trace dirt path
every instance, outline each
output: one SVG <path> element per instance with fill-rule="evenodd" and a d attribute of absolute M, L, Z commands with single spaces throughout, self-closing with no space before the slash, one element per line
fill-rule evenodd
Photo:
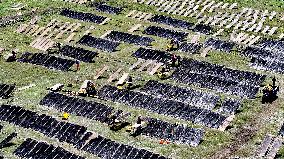
<path fill-rule="evenodd" d="M 257 133 L 257 131 L 263 127 L 263 119 L 269 117 L 273 115 L 276 109 L 277 110 L 281 104 L 277 101 L 272 104 L 267 105 L 263 106 L 262 111 L 256 114 L 254 114 L 253 118 L 243 126 L 238 129 L 233 135 L 234 136 L 233 140 L 231 144 L 216 152 L 211 158 L 217 159 L 224 158 L 228 158 L 230 157 L 244 145 L 248 143 Z"/>

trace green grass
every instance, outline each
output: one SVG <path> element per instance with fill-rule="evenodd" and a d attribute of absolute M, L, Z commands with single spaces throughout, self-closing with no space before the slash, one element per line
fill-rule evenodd
<path fill-rule="evenodd" d="M 58 83 L 66 84 L 71 83 L 75 84 L 72 90 L 77 90 L 83 81 L 87 79 L 91 79 L 95 74 L 97 69 L 108 63 L 110 67 L 110 71 L 105 74 L 105 78 L 99 79 L 95 81 L 97 86 L 100 87 L 104 85 L 106 80 L 110 74 L 120 67 L 126 71 L 136 59 L 130 56 L 138 47 L 134 45 L 126 44 L 121 44 L 118 51 L 114 53 L 106 53 L 98 50 L 83 46 L 82 47 L 99 52 L 99 57 L 94 59 L 97 62 L 89 64 L 82 63 L 80 72 L 63 72 L 51 70 L 38 66 L 22 63 L 8 63 L 2 58 L 14 48 L 18 48 L 22 52 L 28 51 L 35 52 L 39 51 L 28 46 L 35 38 L 20 34 L 14 32 L 20 23 L 11 26 L 0 29 L 0 46 L 7 49 L 0 61 L 0 83 L 16 84 L 18 88 L 32 84 L 37 85 L 29 89 L 15 92 L 14 97 L 7 100 L 0 100 L 0 103 L 11 103 L 39 113 L 45 113 L 51 115 L 56 118 L 63 113 L 39 105 L 39 102 L 47 92 L 46 88 Z M 230 125 L 230 129 L 223 132 L 216 130 L 205 128 L 206 131 L 204 140 L 198 147 L 193 147 L 178 144 L 162 145 L 158 144 L 158 139 L 141 136 L 136 138 L 130 137 L 128 133 L 123 130 L 116 132 L 110 131 L 104 124 L 81 117 L 71 115 L 70 122 L 86 126 L 89 131 L 93 131 L 118 142 L 132 145 L 139 148 L 143 148 L 173 158 L 181 159 L 194 158 L 209 158 L 233 142 L 234 134 L 242 127 L 258 118 L 257 115 L 263 113 L 268 105 L 264 107 L 260 103 L 260 99 L 254 100 L 244 100 L 241 112 L 237 114 L 234 120 Z M 109 4 L 126 7 L 122 14 L 118 15 L 111 15 L 95 11 L 93 8 L 78 5 L 57 0 L 33 0 L 4 0 L 0 5 L 0 16 L 12 15 L 16 13 L 8 8 L 13 4 L 19 2 L 25 3 L 28 6 L 25 12 L 32 8 L 46 9 L 48 7 L 68 7 L 76 10 L 93 13 L 106 16 L 112 19 L 107 25 L 98 25 L 75 20 L 60 16 L 56 14 L 48 16 L 43 15 L 39 25 L 43 26 L 48 23 L 51 19 L 57 19 L 61 21 L 79 22 L 88 27 L 92 25 L 96 27 L 92 35 L 98 37 L 102 35 L 108 30 L 116 30 L 125 32 L 137 23 L 148 26 L 153 24 L 125 17 L 128 12 L 133 9 L 146 12 L 157 13 L 155 7 L 150 7 L 125 0 L 110 0 Z M 0 134 L 0 141 L 10 133 L 15 131 L 19 134 L 17 138 L 13 140 L 14 146 L 2 149 L 1 152 L 8 158 L 15 158 L 12 153 L 18 145 L 22 143 L 24 139 L 30 137 L 38 140 L 42 140 L 52 144 L 59 145 L 70 151 L 81 155 L 87 158 L 96 158 L 95 156 L 82 151 L 77 150 L 71 146 L 65 143 L 61 143 L 55 139 L 51 139 L 39 133 L 32 130 L 27 130 L 4 122 L 0 122 L 4 126 L 4 130 Z M 234 155 L 245 157 L 251 157 L 266 133 L 271 133 L 276 135 L 281 123 L 283 120 L 283 107 L 276 107 L 272 115 L 263 119 L 267 122 L 260 123 L 259 131 L 254 138 L 253 138 L 238 151 Z M 253 71 L 274 76 L 274 74 L 261 71 L 256 71 L 248 66 L 249 61 L 235 52 L 230 54 L 217 51 L 211 51 L 208 57 L 202 58 L 198 55 L 191 55 L 183 53 L 176 53 L 183 57 L 201 60 L 223 65 L 236 69 Z M 135 120 L 137 116 L 142 115 L 154 117 L 172 123 L 177 123 L 195 127 L 201 127 L 192 123 L 140 109 L 136 109 L 125 105 L 92 98 L 88 98 L 88 100 L 94 100 L 111 106 L 117 109 L 121 109 L 132 113 L 131 121 Z M 283 11 L 283 2 L 276 0 L 259 0 L 256 6 L 256 1 L 228 1 L 226 2 L 238 2 L 240 6 L 249 6 L 261 9 L 266 8 L 270 10 Z M 157 80 L 157 76 L 150 76 L 145 73 L 141 73 L 134 71 L 130 74 L 136 79 L 135 82 L 142 85 L 148 80 Z M 152 47 L 158 49 L 165 50 L 167 41 L 168 40 L 152 36 L 155 40 Z M 81 30 L 72 45 L 76 45 L 75 42 L 80 39 L 85 29 Z M 178 16 L 174 17 L 194 22 L 196 20 Z M 170 80 L 162 81 L 182 86 L 186 86 Z M 284 105 L 282 95 L 277 102 L 278 105 Z M 277 79 L 283 82 L 283 76 L 276 75 Z M 218 93 L 222 98 L 229 97 L 226 94 Z M 143 34 L 140 30 L 133 34 Z M 205 89 L 200 90 L 213 92 L 215 91 Z M 202 36 L 202 41 L 209 37 Z M 201 89 L 192 86 L 187 86 L 195 89 Z M 282 155 L 284 151 L 283 147 L 280 152 Z M 154 24 L 160 26 L 165 27 L 164 25 Z M 277 23 L 272 20 L 272 24 Z M 64 40 L 58 40 L 60 43 Z"/>

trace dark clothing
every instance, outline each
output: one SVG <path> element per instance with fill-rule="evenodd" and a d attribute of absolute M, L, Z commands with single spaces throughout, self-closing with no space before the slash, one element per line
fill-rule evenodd
<path fill-rule="evenodd" d="M 16 61 L 16 57 L 15 56 L 11 56 L 7 58 L 9 59 L 5 60 L 8 62 L 12 62 Z"/>
<path fill-rule="evenodd" d="M 76 71 L 80 70 L 80 61 L 76 60 L 75 62 L 76 66 Z"/>
<path fill-rule="evenodd" d="M 139 116 L 136 123 L 139 124 L 143 123 L 142 122 L 141 116 L 140 118 Z"/>
<path fill-rule="evenodd" d="M 138 126 L 140 127 L 137 127 L 135 131 L 131 134 L 130 135 L 134 137 L 135 137 L 141 134 L 143 130 L 142 126 Z"/>
<path fill-rule="evenodd" d="M 275 76 L 272 80 L 273 84 L 271 85 L 275 86 L 276 84 L 276 79 Z"/>
<path fill-rule="evenodd" d="M 12 54 L 15 58 L 16 56 L 16 52 L 14 51 L 12 51 Z"/>
<path fill-rule="evenodd" d="M 268 88 L 264 88 L 263 91 L 262 102 L 263 104 L 267 103 L 271 103 L 277 99 L 278 98 L 277 94 L 279 90 L 279 87 L 273 86 L 272 85 L 270 89 Z"/>
<path fill-rule="evenodd" d="M 110 115 L 109 120 L 109 122 L 110 120 L 109 125 L 111 125 L 115 123 L 115 120 L 119 120 L 120 119 L 123 112 L 124 111 L 119 110 L 118 111 Z"/>
<path fill-rule="evenodd" d="M 61 45 L 62 44 L 58 43 L 56 45 L 59 51 L 61 51 Z"/>
<path fill-rule="evenodd" d="M 128 84 L 127 88 L 130 89 L 133 85 L 132 81 L 133 82 L 131 75 L 128 79 L 127 84 Z"/>
<path fill-rule="evenodd" d="M 109 121 L 108 125 L 113 125 L 114 124 L 116 119 L 117 119 L 117 116 L 116 115 L 112 115 L 109 119 Z"/>
<path fill-rule="evenodd" d="M 161 73 L 165 73 L 166 71 L 167 70 L 163 67 L 161 71 Z"/>
<path fill-rule="evenodd" d="M 97 90 L 96 92 L 95 88 L 91 87 L 87 87 L 86 89 L 87 95 L 91 96 L 90 95 L 92 96 L 97 94 Z"/>
<path fill-rule="evenodd" d="M 128 80 L 129 83 L 132 83 L 133 79 L 132 81 L 132 77 L 129 77 Z"/>

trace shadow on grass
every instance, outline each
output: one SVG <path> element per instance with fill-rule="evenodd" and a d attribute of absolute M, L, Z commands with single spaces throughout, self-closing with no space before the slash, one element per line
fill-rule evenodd
<path fill-rule="evenodd" d="M 10 147 L 16 145 L 15 143 L 8 143 L 6 144 L 1 147 L 0 148 L 1 149 Z"/>

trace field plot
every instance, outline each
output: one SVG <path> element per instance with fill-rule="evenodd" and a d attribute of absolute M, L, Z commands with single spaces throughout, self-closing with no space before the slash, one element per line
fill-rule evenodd
<path fill-rule="evenodd" d="M 284 90 L 284 2 L 277 0 L 242 1 L 238 0 L 185 0 L 181 1 L 169 0 L 54 0 L 1 0 L 0 6 L 0 158 L 17 159 L 17 158 L 84 159 L 110 158 L 117 159 L 161 159 L 216 158 L 284 158 Z M 262 104 L 262 97 L 265 86 L 272 83 L 274 78 L 279 89 L 276 100 L 271 103 Z"/>

